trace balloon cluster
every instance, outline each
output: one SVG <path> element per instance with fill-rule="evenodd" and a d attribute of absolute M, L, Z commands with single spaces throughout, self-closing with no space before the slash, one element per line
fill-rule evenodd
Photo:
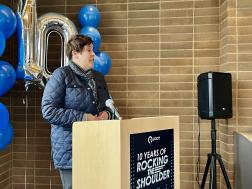
<path fill-rule="evenodd" d="M 6 40 L 12 36 L 16 29 L 17 21 L 16 22 L 16 17 L 14 13 L 8 6 L 2 5 L 0 3 L 0 58 L 3 54 L 5 49 L 6 41 Z M 11 142 L 13 135 L 13 130 L 11 124 L 10 125 L 9 114 L 8 109 L 6 108 L 4 104 L 0 103 L 0 150 L 2 150 L 6 148 Z M 16 73 L 12 65 L 6 61 L 0 60 L 0 96 L 2 96 L 12 88 L 15 83 L 16 79 Z"/>
<path fill-rule="evenodd" d="M 0 150 L 4 150 L 11 142 L 13 135 L 13 130 L 11 124 L 10 125 L 9 114 L 8 110 L 1 102 L 0 105 Z"/>
<path fill-rule="evenodd" d="M 15 14 L 14 13 L 9 7 L 0 4 L 0 58 L 3 54 L 5 49 L 6 39 L 7 39 L 15 32 L 17 23 Z M 12 65 L 9 63 L 5 61 L 0 61 L 0 96 L 4 95 L 7 92 L 12 88 L 16 80 L 16 74 L 14 69 Z"/>
<path fill-rule="evenodd" d="M 96 6 L 91 5 L 87 5 L 83 7 L 82 7 L 79 14 L 79 21 L 82 27 L 80 34 L 82 34 L 91 38 L 93 42 L 93 51 L 95 52 L 94 63 L 94 69 L 105 75 L 108 73 L 111 67 L 112 62 L 110 57 L 106 52 L 100 51 L 99 52 L 99 48 L 101 43 L 101 36 L 97 28 L 99 25 L 101 16 L 99 11 L 96 7 Z"/>

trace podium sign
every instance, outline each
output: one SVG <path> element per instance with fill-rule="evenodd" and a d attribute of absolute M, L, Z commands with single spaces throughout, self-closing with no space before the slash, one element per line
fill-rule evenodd
<path fill-rule="evenodd" d="M 133 189 L 143 189 L 141 188 L 150 189 L 174 189 L 174 138 L 173 129 L 164 130 L 158 131 L 133 134 L 130 135 L 130 188 Z"/>

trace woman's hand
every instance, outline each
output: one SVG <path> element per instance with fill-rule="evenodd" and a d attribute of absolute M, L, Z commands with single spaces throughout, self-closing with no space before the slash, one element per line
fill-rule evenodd
<path fill-rule="evenodd" d="M 98 116 L 98 120 L 108 120 L 109 117 L 107 112 L 105 111 L 101 111 L 103 112 L 100 112 Z"/>
<path fill-rule="evenodd" d="M 99 120 L 97 116 L 95 115 L 90 114 L 86 114 L 86 117 L 87 121 L 92 121 Z"/>

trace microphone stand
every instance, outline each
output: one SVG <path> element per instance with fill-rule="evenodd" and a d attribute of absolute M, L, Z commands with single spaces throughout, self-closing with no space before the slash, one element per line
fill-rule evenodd
<path fill-rule="evenodd" d="M 116 113 L 116 109 L 114 109 L 112 113 L 112 119 L 117 120 L 119 120 L 119 118 L 117 118 Z"/>
<path fill-rule="evenodd" d="M 202 182 L 200 189 L 204 189 L 205 183 L 209 169 L 210 167 L 210 176 L 209 189 L 217 189 L 217 180 L 216 175 L 217 177 L 216 170 L 216 161 L 218 160 L 219 163 L 225 180 L 227 188 L 230 189 L 232 189 L 230 184 L 229 179 L 222 160 L 221 155 L 219 155 L 216 151 L 216 126 L 215 119 L 211 119 L 211 135 L 212 151 L 209 155 L 208 153 L 208 159 L 206 165 Z"/>
<path fill-rule="evenodd" d="M 116 119 L 115 112 L 115 110 L 114 110 L 112 115 L 113 119 Z"/>

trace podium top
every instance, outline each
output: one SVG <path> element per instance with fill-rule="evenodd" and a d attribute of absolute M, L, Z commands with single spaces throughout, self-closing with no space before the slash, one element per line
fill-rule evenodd
<path fill-rule="evenodd" d="M 116 120 L 108 120 L 90 121 L 74 122 L 73 125 L 73 130 L 77 130 L 74 132 L 78 132 L 78 129 L 82 130 L 89 127 L 93 129 L 97 126 L 97 129 L 101 129 L 104 127 L 118 130 L 119 131 L 131 133 L 139 133 L 144 132 L 148 130 L 149 131 L 162 130 L 171 128 L 172 129 L 179 130 L 178 126 L 179 124 L 179 116 L 161 116 L 159 117 L 145 117 L 128 119 Z"/>
<path fill-rule="evenodd" d="M 111 121 L 115 122 L 128 121 L 143 120 L 156 120 L 171 119 L 177 119 L 178 121 L 179 117 L 180 116 L 158 116 L 154 117 L 139 117 L 127 119 L 113 120 L 107 120 L 91 121 L 84 121 L 74 122 L 75 125 L 77 123 L 79 126 L 79 123 L 85 123 L 98 122 Z"/>

